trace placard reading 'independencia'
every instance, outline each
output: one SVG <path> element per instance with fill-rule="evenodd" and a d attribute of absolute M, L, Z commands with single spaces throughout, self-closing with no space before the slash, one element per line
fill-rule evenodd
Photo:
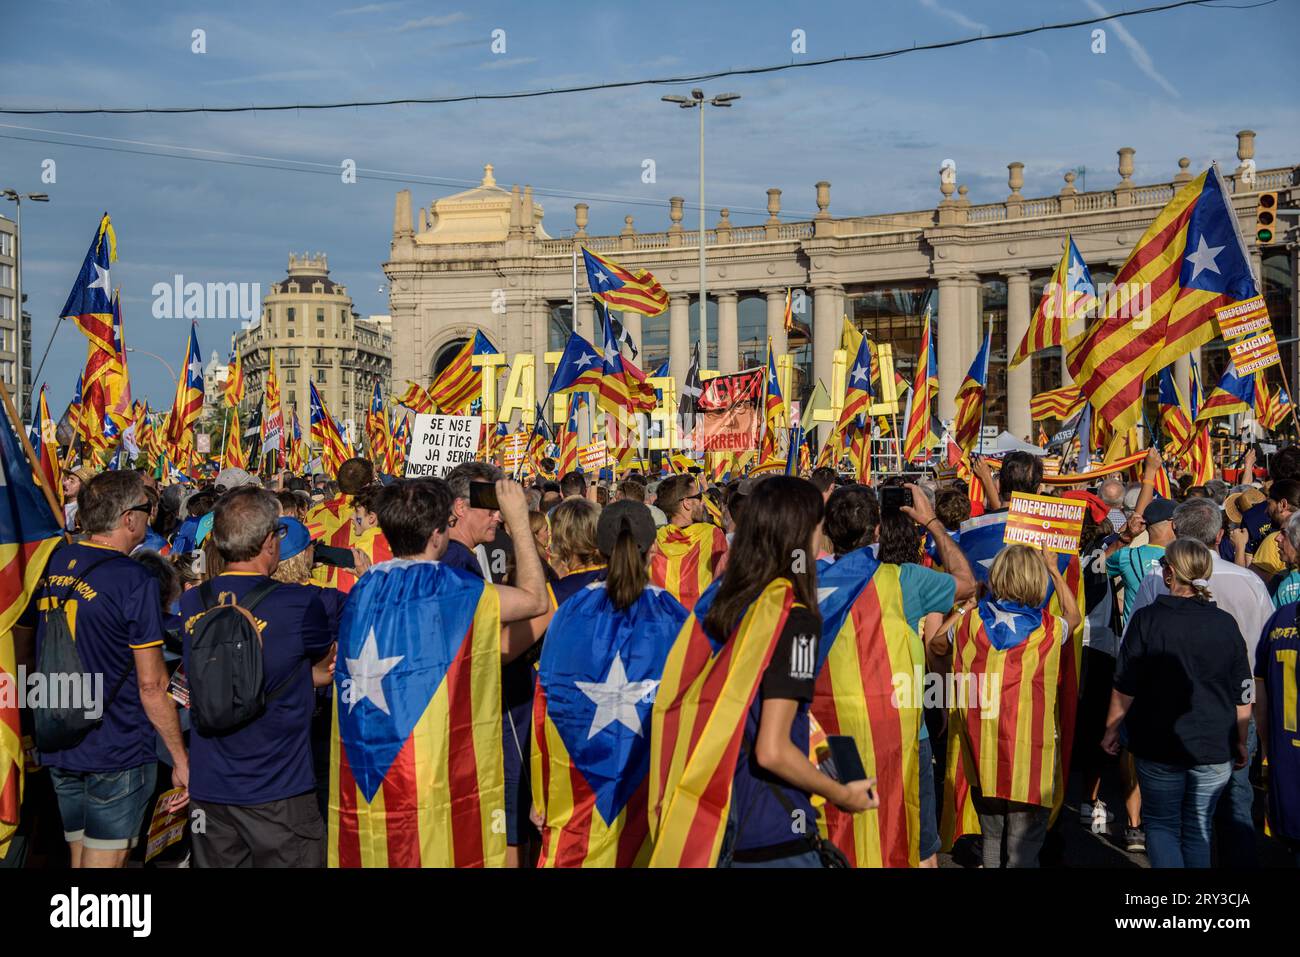
<path fill-rule="evenodd" d="M 1085 504 L 1074 500 L 1021 493 L 1013 493 L 1011 500 L 1004 532 L 1004 543 L 1024 544 L 1059 553 L 1077 553 L 1081 535 Z"/>

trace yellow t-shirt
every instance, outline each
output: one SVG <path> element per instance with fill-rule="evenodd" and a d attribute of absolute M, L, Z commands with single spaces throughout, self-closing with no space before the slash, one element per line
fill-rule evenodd
<path fill-rule="evenodd" d="M 1279 539 L 1281 532 L 1273 532 L 1263 539 L 1253 555 L 1251 563 L 1270 575 L 1276 574 L 1286 568 L 1286 564 L 1283 560 L 1280 552 Z"/>

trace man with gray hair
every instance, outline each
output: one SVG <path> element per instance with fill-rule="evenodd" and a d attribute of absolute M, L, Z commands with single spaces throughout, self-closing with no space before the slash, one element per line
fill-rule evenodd
<path fill-rule="evenodd" d="M 1123 527 L 1127 519 L 1122 508 L 1125 489 L 1124 483 L 1117 477 L 1112 476 L 1105 479 L 1099 487 L 1098 494 L 1109 510 L 1108 516 L 1113 528 L 1117 531 Z"/>
<path fill-rule="evenodd" d="M 316 800 L 310 733 L 315 701 L 312 685 L 329 683 L 329 661 L 335 636 L 318 586 L 275 582 L 271 577 L 279 562 L 283 525 L 274 493 L 249 485 L 223 495 L 214 511 L 212 538 L 226 568 L 222 574 L 182 595 L 183 653 L 186 672 L 193 674 L 190 659 L 195 624 L 218 603 L 241 602 L 255 619 L 262 642 L 265 711 L 233 730 L 208 736 L 195 727 L 191 731 L 192 772 L 190 781 L 194 808 L 204 814 L 204 829 L 193 834 L 194 863 L 198 867 L 323 867 L 325 862 L 325 826 Z"/>
<path fill-rule="evenodd" d="M 453 496 L 452 516 L 449 526 L 449 543 L 441 562 L 485 580 L 492 581 L 494 569 L 498 569 L 498 578 L 504 571 L 505 543 L 498 543 L 500 555 L 489 555 L 486 546 L 496 541 L 501 523 L 500 509 L 476 508 L 471 506 L 470 483 L 494 483 L 504 477 L 503 471 L 496 466 L 485 462 L 471 461 L 456 466 L 445 478 Z"/>
<path fill-rule="evenodd" d="M 189 759 L 182 740 L 176 706 L 167 696 L 169 674 L 162 655 L 163 629 L 158 581 L 144 566 L 126 557 L 144 540 L 151 504 L 139 472 L 107 471 L 87 480 L 77 495 L 78 514 L 85 540 L 60 547 L 52 554 L 35 593 L 37 661 L 44 645 L 50 612 L 66 602 L 68 622 L 85 675 L 98 677 L 97 687 L 85 688 L 85 680 L 63 690 L 83 695 L 86 718 L 101 718 L 77 744 L 54 751 L 40 751 L 40 764 L 50 769 L 73 867 L 124 867 L 154 793 L 157 766 L 155 730 L 173 760 L 172 785 L 185 789 L 189 778 Z"/>
<path fill-rule="evenodd" d="M 1208 585 L 1214 603 L 1233 617 L 1245 641 L 1248 661 L 1253 662 L 1264 626 L 1273 608 L 1267 589 L 1257 574 L 1222 557 L 1217 547 L 1223 536 L 1223 512 L 1211 499 L 1192 498 L 1179 505 L 1173 515 L 1174 537 L 1195 539 L 1211 549 L 1213 566 Z M 1255 831 L 1252 815 L 1253 791 L 1249 778 L 1250 760 L 1244 768 L 1234 770 L 1222 795 L 1215 815 L 1219 833 L 1220 861 L 1227 867 L 1252 867 L 1255 860 Z M 1158 569 L 1145 577 L 1138 591 L 1133 613 L 1169 593 L 1161 573 Z M 1257 746 L 1256 728 L 1253 719 L 1249 724 L 1247 748 L 1252 760 Z"/>

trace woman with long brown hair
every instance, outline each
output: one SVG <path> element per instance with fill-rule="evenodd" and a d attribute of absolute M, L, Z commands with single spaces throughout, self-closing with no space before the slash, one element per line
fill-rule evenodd
<path fill-rule="evenodd" d="M 664 673 L 674 675 L 673 687 L 656 698 L 654 733 L 665 737 L 655 748 L 664 755 L 679 747 L 688 750 L 684 763 L 673 759 L 657 778 L 652 765 L 652 818 L 656 841 L 653 866 L 729 866 L 820 867 L 829 853 L 816 838 L 816 812 L 810 800 L 815 793 L 851 813 L 875 807 L 874 780 L 839 782 L 809 760 L 810 710 L 818 666 L 821 625 L 817 600 L 816 559 L 824 502 L 815 486 L 799 477 L 773 476 L 756 483 L 732 543 L 726 573 L 696 603 L 693 628 L 676 642 Z M 707 722 L 709 734 L 692 743 L 680 713 L 692 704 L 698 709 L 693 723 Z M 717 759 L 708 758 L 717 741 L 727 736 L 740 747 L 725 749 Z M 695 799 L 717 781 L 725 784 L 714 800 Z M 717 681 L 716 670 L 726 668 L 725 679 Z M 749 703 L 742 711 L 735 708 L 737 700 Z"/>

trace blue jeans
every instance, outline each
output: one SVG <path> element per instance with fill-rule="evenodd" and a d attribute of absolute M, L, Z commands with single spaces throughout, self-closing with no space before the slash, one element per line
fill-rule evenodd
<path fill-rule="evenodd" d="M 1229 779 L 1232 768 L 1231 762 L 1183 767 L 1165 764 L 1136 757 L 1136 767 L 1142 798 L 1142 816 L 1145 827 L 1147 854 L 1153 868 L 1208 868 L 1210 864 L 1210 832 L 1215 806 Z"/>
<path fill-rule="evenodd" d="M 139 767 L 112 772 L 80 772 L 51 767 L 49 773 L 56 794 L 62 820 L 65 840 L 69 843 L 81 843 L 89 849 L 121 850 L 135 847 L 145 815 L 152 801 L 157 771 L 157 763 L 148 763 Z"/>
<path fill-rule="evenodd" d="M 941 850 L 941 841 L 938 824 L 938 814 L 931 740 L 928 736 L 919 740 L 919 761 L 920 767 L 919 800 L 920 808 L 919 859 L 924 860 Z"/>
<path fill-rule="evenodd" d="M 1250 758 L 1245 767 L 1233 770 L 1215 813 L 1215 828 L 1218 838 L 1219 862 L 1222 867 L 1234 869 L 1257 867 L 1256 832 L 1252 813 L 1254 791 L 1248 775 L 1258 746 L 1256 726 L 1253 717 L 1248 726 L 1247 747 Z"/>

